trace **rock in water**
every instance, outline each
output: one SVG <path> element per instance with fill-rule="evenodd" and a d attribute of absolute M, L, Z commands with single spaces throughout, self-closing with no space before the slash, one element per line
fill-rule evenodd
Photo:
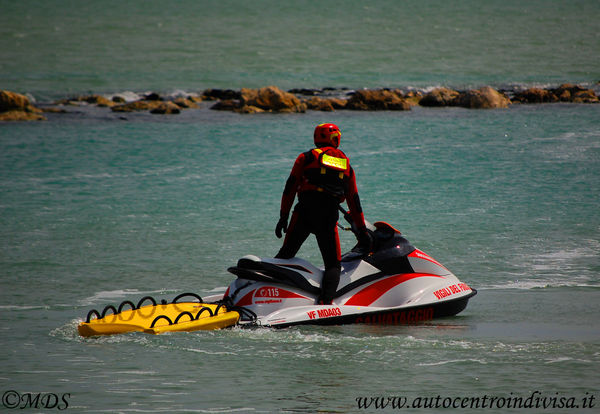
<path fill-rule="evenodd" d="M 374 90 L 357 90 L 348 101 L 345 109 L 364 110 L 410 110 L 411 106 L 400 94 L 394 91 L 384 89 Z"/>
<path fill-rule="evenodd" d="M 11 91 L 1 90 L 0 93 L 0 121 L 20 121 L 43 120 L 47 120 L 41 113 L 43 111 L 38 108 L 34 107 L 26 96 Z"/>
<path fill-rule="evenodd" d="M 456 98 L 461 94 L 457 91 L 446 88 L 436 88 L 428 93 L 419 100 L 419 105 L 426 107 L 435 107 L 454 106 Z"/>
<path fill-rule="evenodd" d="M 507 108 L 511 101 L 504 95 L 489 86 L 486 86 L 476 90 L 471 90 L 461 94 L 455 99 L 458 106 L 474 109 L 484 109 L 503 108 Z"/>
<path fill-rule="evenodd" d="M 269 86 L 258 89 L 249 89 L 243 88 L 241 91 L 241 98 L 242 108 L 245 106 L 253 106 L 267 111 L 278 112 L 305 112 L 307 108 L 307 105 L 303 103 L 294 95 L 288 92 L 285 92 L 274 86 Z"/>

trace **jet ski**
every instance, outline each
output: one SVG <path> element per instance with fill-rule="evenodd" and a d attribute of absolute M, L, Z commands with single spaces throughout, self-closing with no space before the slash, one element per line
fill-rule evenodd
<path fill-rule="evenodd" d="M 78 329 L 81 336 L 107 335 L 137 331 L 153 334 L 168 332 L 220 329 L 236 325 L 244 327 L 260 326 L 282 328 L 298 325 L 379 324 L 394 325 L 419 323 L 458 314 L 466 308 L 468 300 L 478 292 L 459 279 L 438 261 L 412 245 L 399 231 L 386 222 L 381 221 L 366 225 L 374 241 L 368 252 L 358 245 L 342 256 L 340 282 L 331 305 L 317 305 L 324 270 L 301 258 L 284 259 L 266 258 L 250 255 L 244 257 L 227 270 L 238 277 L 227 288 L 225 294 L 202 298 L 192 293 L 181 294 L 170 303 L 164 300 L 159 303 L 151 297 L 145 297 L 136 305 L 127 300 L 117 307 L 108 304 L 102 312 L 91 310 L 85 322 L 80 323 Z M 180 302 L 183 296 L 193 296 L 197 301 Z M 352 225 L 351 214 L 341 209 L 347 221 Z M 151 304 L 142 307 L 149 299 Z M 348 230 L 357 230 L 352 226 Z"/>
<path fill-rule="evenodd" d="M 455 315 L 465 309 L 468 302 L 477 292 L 459 279 L 438 261 L 415 247 L 397 230 L 388 223 L 379 221 L 373 224 L 367 223 L 374 244 L 370 251 L 365 251 L 358 246 L 342 256 L 340 281 L 332 305 L 316 305 L 324 270 L 300 258 L 285 259 L 265 258 L 249 255 L 239 259 L 237 265 L 227 270 L 238 277 L 230 285 L 222 298 L 215 297 L 211 299 L 226 301 L 230 307 L 247 310 L 237 323 L 241 325 L 248 324 L 280 328 L 305 324 L 329 325 L 359 323 L 372 324 L 412 324 Z M 342 209 L 345 219 L 352 223 L 349 213 Z"/>

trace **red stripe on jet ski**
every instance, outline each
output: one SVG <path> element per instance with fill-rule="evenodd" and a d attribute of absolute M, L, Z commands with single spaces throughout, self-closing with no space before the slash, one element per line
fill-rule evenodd
<path fill-rule="evenodd" d="M 415 278 L 426 277 L 431 277 L 444 278 L 441 276 L 424 273 L 410 273 L 408 274 L 401 274 L 392 276 L 376 282 L 363 289 L 351 297 L 344 305 L 363 306 L 369 306 L 392 288 L 402 283 Z"/>
<path fill-rule="evenodd" d="M 252 304 L 252 298 L 255 291 L 255 289 L 253 289 L 243 297 L 237 302 L 236 301 L 235 306 L 247 306 Z"/>
<path fill-rule="evenodd" d="M 418 249 L 416 249 L 407 256 L 412 257 L 414 257 L 426 260 L 431 262 L 447 270 L 443 265 L 434 259 L 430 256 Z"/>

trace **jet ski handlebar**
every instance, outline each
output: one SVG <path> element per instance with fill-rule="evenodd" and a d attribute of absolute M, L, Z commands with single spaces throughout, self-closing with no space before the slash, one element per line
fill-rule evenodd
<path fill-rule="evenodd" d="M 338 224 L 339 227 L 345 230 L 351 230 L 358 238 L 358 230 L 355 224 L 349 211 L 345 210 L 341 205 L 339 206 L 338 207 L 339 211 L 343 214 L 345 220 L 349 223 L 351 227 L 350 228 L 346 228 Z M 365 219 L 365 223 L 367 230 L 371 231 L 372 232 L 376 230 L 376 227 Z"/>

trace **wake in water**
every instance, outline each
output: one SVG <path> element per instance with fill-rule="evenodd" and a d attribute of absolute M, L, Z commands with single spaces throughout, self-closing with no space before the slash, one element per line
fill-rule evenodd
<path fill-rule="evenodd" d="M 507 274 L 503 282 L 489 282 L 477 286 L 481 289 L 526 289 L 561 288 L 600 288 L 600 282 L 592 264 L 597 260 L 597 253 L 591 247 L 579 247 L 571 250 L 561 250 L 553 252 L 533 255 L 525 254 L 517 258 L 518 263 L 524 263 L 523 273 L 517 274 L 513 271 Z"/>

